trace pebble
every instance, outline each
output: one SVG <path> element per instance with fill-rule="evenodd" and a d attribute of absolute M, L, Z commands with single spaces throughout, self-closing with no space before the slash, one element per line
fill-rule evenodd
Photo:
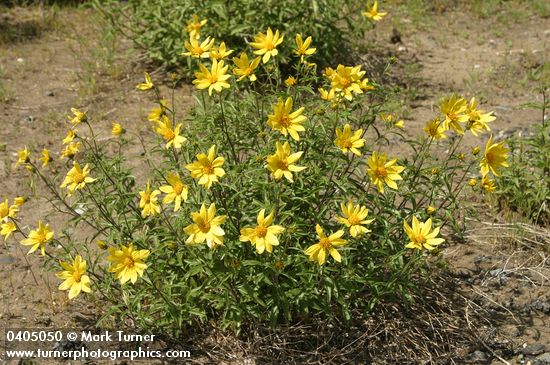
<path fill-rule="evenodd" d="M 476 364 L 483 363 L 487 362 L 489 360 L 489 356 L 484 352 L 479 350 L 477 350 L 475 351 L 469 355 L 468 359 L 470 363 Z"/>
<path fill-rule="evenodd" d="M 24 59 L 22 58 L 17 58 L 17 62 L 19 63 L 23 63 L 24 61 Z"/>
<path fill-rule="evenodd" d="M 15 259 L 11 256 L 7 255 L 3 255 L 1 256 L 0 257 L 0 264 L 5 265 L 11 264 L 15 262 Z"/>
<path fill-rule="evenodd" d="M 536 309 L 534 310 L 540 311 L 546 314 L 550 314 L 550 304 L 546 302 L 539 300 L 541 299 L 536 299 L 535 301 L 530 304 L 531 308 Z"/>
<path fill-rule="evenodd" d="M 537 360 L 544 362 L 547 364 L 550 364 L 550 352 L 547 352 L 542 354 L 538 356 L 537 355 Z"/>
<path fill-rule="evenodd" d="M 51 91 L 47 91 L 45 94 L 45 96 L 53 96 L 55 95 L 54 92 L 50 90 Z"/>
<path fill-rule="evenodd" d="M 474 261 L 474 264 L 478 264 L 482 262 L 490 262 L 493 260 L 493 256 L 485 255 L 481 255 L 476 257 L 475 257 L 473 261 Z"/>
<path fill-rule="evenodd" d="M 533 344 L 531 345 L 527 345 L 527 346 L 520 349 L 520 352 L 525 355 L 533 355 L 531 356 L 538 355 L 544 353 L 546 349 L 545 345 L 541 344 Z"/>

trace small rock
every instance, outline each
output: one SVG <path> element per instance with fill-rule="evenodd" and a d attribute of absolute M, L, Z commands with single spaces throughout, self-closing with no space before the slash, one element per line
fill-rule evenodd
<path fill-rule="evenodd" d="M 473 264 L 478 264 L 482 262 L 490 262 L 493 260 L 493 256 L 485 255 L 479 255 L 481 256 L 476 256 L 473 261 L 475 263 Z"/>
<path fill-rule="evenodd" d="M 11 264 L 15 262 L 15 259 L 11 256 L 7 255 L 4 255 L 0 256 L 0 264 L 2 265 L 6 265 Z"/>
<path fill-rule="evenodd" d="M 474 67 L 474 69 L 479 69 L 481 66 L 479 64 L 475 64 Z"/>
<path fill-rule="evenodd" d="M 490 39 L 489 42 L 489 44 L 494 45 L 496 45 L 496 41 L 494 39 Z"/>
<path fill-rule="evenodd" d="M 504 270 L 500 268 L 499 269 L 495 269 L 490 271 L 489 273 L 490 275 L 495 277 L 502 273 Z"/>
<path fill-rule="evenodd" d="M 50 97 L 55 95 L 53 91 L 49 90 L 51 91 L 47 91 L 45 94 L 45 96 L 50 96 Z"/>
<path fill-rule="evenodd" d="M 471 363 L 475 364 L 484 363 L 488 362 L 489 358 L 489 357 L 485 352 L 478 350 L 476 350 L 468 356 L 468 362 Z"/>
<path fill-rule="evenodd" d="M 19 63 L 23 63 L 24 61 L 24 59 L 22 58 L 18 58 L 17 61 Z"/>
<path fill-rule="evenodd" d="M 537 355 L 537 360 L 542 361 L 540 362 L 545 362 L 546 364 L 550 364 L 550 352 L 547 352 L 542 354 L 538 356 Z"/>
<path fill-rule="evenodd" d="M 539 311 L 544 312 L 542 313 L 549 314 L 550 312 L 550 304 L 546 302 L 544 302 L 539 299 L 538 299 L 531 303 L 531 307 L 536 310 Z"/>
<path fill-rule="evenodd" d="M 455 276 L 466 279 L 470 278 L 473 276 L 473 272 L 469 269 L 465 268 L 458 268 L 454 273 Z"/>
<path fill-rule="evenodd" d="M 521 353 L 525 355 L 533 355 L 531 356 L 538 355 L 544 353 L 546 349 L 545 345 L 541 344 L 533 344 L 525 347 L 520 350 Z"/>
<path fill-rule="evenodd" d="M 399 51 L 397 52 L 403 52 L 407 50 L 407 48 L 403 46 L 399 46 L 397 50 Z"/>

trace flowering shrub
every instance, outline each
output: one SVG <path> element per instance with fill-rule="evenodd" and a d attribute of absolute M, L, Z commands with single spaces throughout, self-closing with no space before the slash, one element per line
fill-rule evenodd
<path fill-rule="evenodd" d="M 470 102 L 454 95 L 441 101 L 441 112 L 426 124 L 424 131 L 407 131 L 407 124 L 385 107 L 389 91 L 369 78 L 361 66 L 334 65 L 319 76 L 316 65 L 308 60 L 318 47 L 306 34 L 267 44 L 265 37 L 284 39 L 281 31 L 268 29 L 255 37 L 250 49 L 240 49 L 231 60 L 225 47 L 225 56 L 201 54 L 193 83 L 197 90 L 197 106 L 181 114 L 165 100 L 149 75 L 136 88 L 154 95 L 157 101 L 147 118 L 157 142 L 141 141 L 145 158 L 136 177 L 128 149 L 137 139 L 119 123 L 113 123 L 111 139 L 95 134 L 95 122 L 86 112 L 74 109 L 62 154 L 61 177 L 49 170 L 53 162 L 50 152 L 44 148 L 39 164 L 27 148 L 19 152 L 18 165 L 23 165 L 49 189 L 53 203 L 71 218 L 71 226 L 88 226 L 92 233 L 74 238 L 58 234 L 42 221 L 30 233 L 16 217 L 22 201 L 10 205 L 7 199 L 0 207 L 3 236 L 21 235 L 21 243 L 53 259 L 58 266 L 61 290 L 69 290 L 69 299 L 81 295 L 97 295 L 110 306 L 105 313 L 131 319 L 140 329 L 162 329 L 176 334 L 188 325 L 209 319 L 236 328 L 245 323 L 267 322 L 274 325 L 320 314 L 349 321 L 353 308 L 368 311 L 381 300 L 413 298 L 417 275 L 426 268 L 427 252 L 436 253 L 445 241 L 442 227 L 449 233 L 459 228 L 461 192 L 481 174 L 486 188 L 507 164 L 507 147 L 490 137 L 483 150 L 466 151 L 461 142 L 465 133 L 485 135 L 494 116 L 479 109 L 474 97 Z M 277 63 L 279 49 L 294 53 L 293 82 L 285 82 Z"/>
<path fill-rule="evenodd" d="M 355 40 L 363 39 L 365 21 L 358 22 L 356 18 L 362 17 L 373 23 L 383 18 L 387 14 L 378 9 L 378 3 L 355 0 L 348 1 L 338 0 L 281 0 L 277 1 L 265 0 L 242 0 L 224 1 L 220 0 L 154 1 L 133 0 L 125 2 L 110 0 L 96 0 L 94 4 L 105 16 L 114 27 L 133 40 L 137 47 L 145 50 L 151 59 L 173 67 L 183 65 L 185 60 L 180 55 L 190 47 L 200 47 L 223 52 L 224 45 L 213 47 L 214 39 L 223 39 L 228 44 L 243 48 L 249 43 L 260 42 L 254 35 L 276 27 L 285 34 L 308 34 L 317 40 L 318 51 L 316 56 L 321 65 L 327 65 L 336 58 L 340 59 L 348 57 Z M 291 61 L 291 54 L 287 48 L 282 48 L 278 63 L 285 63 Z"/>

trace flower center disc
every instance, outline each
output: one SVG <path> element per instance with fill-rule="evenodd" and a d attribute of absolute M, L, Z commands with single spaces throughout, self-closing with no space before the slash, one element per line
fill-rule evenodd
<path fill-rule="evenodd" d="M 329 239 L 327 238 L 323 238 L 319 241 L 319 245 L 324 249 L 330 249 L 332 245 L 331 244 Z"/>
<path fill-rule="evenodd" d="M 348 220 L 351 226 L 352 225 L 359 225 L 361 222 L 356 215 L 353 215 L 349 217 Z"/>
<path fill-rule="evenodd" d="M 201 232 L 206 233 L 208 233 L 209 232 L 211 227 L 209 222 L 206 222 L 202 221 L 202 222 L 197 223 L 197 225 Z"/>
<path fill-rule="evenodd" d="M 128 268 L 133 268 L 135 263 L 133 259 L 130 257 L 126 257 L 123 262 L 124 266 Z"/>
<path fill-rule="evenodd" d="M 383 166 L 379 166 L 381 167 L 377 167 L 374 171 L 376 176 L 377 175 L 379 177 L 386 177 L 388 174 L 386 168 Z"/>
<path fill-rule="evenodd" d="M 267 228 L 263 226 L 257 226 L 255 230 L 256 235 L 261 238 L 265 237 L 267 233 Z"/>

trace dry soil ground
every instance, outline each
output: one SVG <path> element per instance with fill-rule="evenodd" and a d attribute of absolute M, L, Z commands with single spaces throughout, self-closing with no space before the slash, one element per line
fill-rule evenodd
<path fill-rule="evenodd" d="M 55 12 L 47 8 L 0 8 L 0 121 L 0 176 L 2 196 L 31 195 L 26 171 L 14 168 L 17 150 L 26 145 L 36 154 L 45 146 L 56 152 L 67 127 L 67 115 L 72 106 L 89 110 L 92 117 L 108 131 L 111 121 L 116 120 L 135 133 L 147 134 L 146 114 L 152 105 L 147 97 L 135 90 L 145 66 L 138 54 L 129 52 L 130 44 L 102 31 L 102 25 L 89 9 L 64 8 Z M 398 58 L 396 74 L 404 88 L 400 108 L 412 131 L 433 115 L 436 103 L 442 95 L 457 92 L 469 97 L 475 95 L 480 99 L 483 109 L 495 111 L 494 133 L 503 136 L 526 132 L 530 126 L 540 120 L 540 112 L 521 107 L 525 103 L 539 100 L 537 70 L 549 67 L 550 21 L 547 14 L 500 7 L 484 18 L 469 8 L 436 8 L 420 15 L 406 7 L 396 7 L 385 21 L 367 37 Z M 466 326 L 479 326 L 478 335 L 445 363 L 511 363 L 550 364 L 550 270 L 548 232 L 544 228 L 527 226 L 522 232 L 506 222 L 520 219 L 495 211 L 482 201 L 473 206 L 478 212 L 476 221 L 472 220 L 464 243 L 450 243 L 443 252 L 450 269 L 454 292 L 463 299 L 459 322 Z M 0 331 L 7 327 L 83 327 L 93 322 L 94 304 L 67 303 L 66 294 L 57 291 L 58 280 L 40 265 L 42 259 L 35 255 L 26 256 L 24 250 L 12 239 L 0 247 Z M 32 226 L 39 217 L 48 217 L 58 232 L 63 228 L 45 202 L 31 198 L 22 210 L 22 217 Z M 175 91 L 176 103 L 183 106 L 192 103 L 191 87 L 183 86 Z M 254 362 L 255 355 L 244 350 L 237 357 L 225 356 L 228 363 Z M 474 321 L 475 312 L 487 315 L 488 321 Z M 425 362 L 439 362 L 433 354 L 425 358 Z M 384 363 L 384 358 L 373 356 L 373 363 Z M 393 27 L 401 34 L 392 42 Z"/>

